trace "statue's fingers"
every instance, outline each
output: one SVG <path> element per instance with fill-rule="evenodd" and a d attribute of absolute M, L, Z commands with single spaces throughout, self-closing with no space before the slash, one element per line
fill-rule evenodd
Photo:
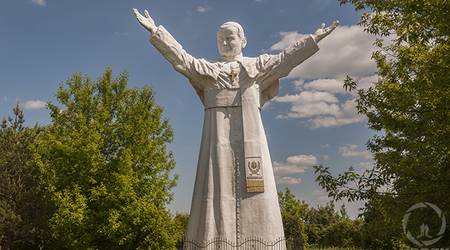
<path fill-rule="evenodd" d="M 147 9 L 145 9 L 144 12 L 145 17 L 150 18 L 151 18 L 149 13 Z"/>
<path fill-rule="evenodd" d="M 339 27 L 339 21 L 335 20 L 337 21 L 333 21 L 332 25 L 333 29 L 337 27 L 338 25 Z"/>
<path fill-rule="evenodd" d="M 137 12 L 136 17 L 139 22 L 143 22 L 144 18 L 138 13 Z"/>
<path fill-rule="evenodd" d="M 139 11 L 140 10 L 138 10 L 134 8 L 133 11 L 136 16 L 141 15 Z"/>
<path fill-rule="evenodd" d="M 137 17 L 138 10 L 134 8 L 132 10 L 133 14 Z"/>
<path fill-rule="evenodd" d="M 140 20 L 144 18 L 137 9 L 134 9 L 133 11 L 136 17 L 136 18 Z"/>

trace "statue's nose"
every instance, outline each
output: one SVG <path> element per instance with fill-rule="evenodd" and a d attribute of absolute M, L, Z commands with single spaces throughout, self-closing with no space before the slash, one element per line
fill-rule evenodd
<path fill-rule="evenodd" d="M 224 44 L 226 47 L 227 43 L 225 39 L 223 42 L 223 46 Z"/>

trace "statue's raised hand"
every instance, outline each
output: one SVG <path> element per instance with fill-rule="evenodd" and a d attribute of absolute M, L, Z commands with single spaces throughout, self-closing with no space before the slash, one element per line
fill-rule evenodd
<path fill-rule="evenodd" d="M 322 23 L 321 27 L 318 29 L 316 31 L 313 35 L 314 40 L 317 42 L 318 42 L 328 35 L 339 25 L 339 21 L 334 21 L 330 26 L 326 27 L 325 28 L 325 23 Z"/>
<path fill-rule="evenodd" d="M 133 8 L 133 12 L 137 19 L 140 24 L 146 29 L 152 33 L 154 33 L 155 32 L 157 28 L 154 21 L 150 16 L 148 11 L 146 10 L 144 10 L 144 17 L 142 14 L 141 15 L 137 9 Z"/>

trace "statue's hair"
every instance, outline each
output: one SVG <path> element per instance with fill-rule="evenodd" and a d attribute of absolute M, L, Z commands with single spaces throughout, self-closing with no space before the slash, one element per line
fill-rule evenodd
<path fill-rule="evenodd" d="M 245 34 L 243 29 L 241 25 L 238 23 L 233 21 L 229 21 L 224 23 L 219 27 L 219 31 L 221 29 L 229 28 L 227 27 L 233 27 L 237 28 L 238 32 L 238 34 L 241 38 L 245 38 Z"/>

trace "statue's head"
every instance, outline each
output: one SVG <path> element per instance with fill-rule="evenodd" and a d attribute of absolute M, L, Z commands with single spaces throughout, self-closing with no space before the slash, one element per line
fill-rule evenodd
<path fill-rule="evenodd" d="M 230 21 L 225 23 L 220 26 L 217 35 L 217 44 L 219 52 L 222 57 L 226 57 L 230 58 L 241 54 L 242 50 L 246 45 L 247 41 L 242 27 L 239 23 Z"/>

